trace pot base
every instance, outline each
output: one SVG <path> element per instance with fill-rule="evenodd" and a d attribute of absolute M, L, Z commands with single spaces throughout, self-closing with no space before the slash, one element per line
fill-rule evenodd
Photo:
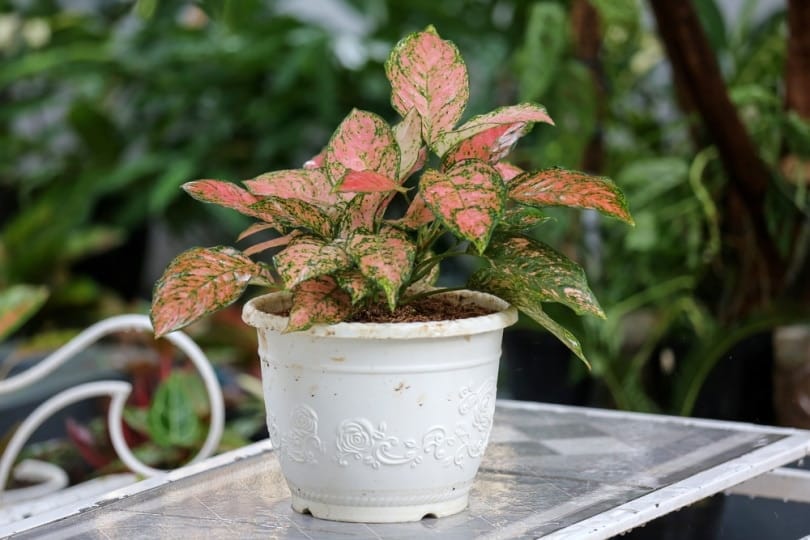
<path fill-rule="evenodd" d="M 465 494 L 454 499 L 434 503 L 403 506 L 349 506 L 323 503 L 292 495 L 292 508 L 297 512 L 310 514 L 317 518 L 335 521 L 352 522 L 375 523 L 414 522 L 427 517 L 443 517 L 455 514 L 467 508 L 469 493 Z"/>

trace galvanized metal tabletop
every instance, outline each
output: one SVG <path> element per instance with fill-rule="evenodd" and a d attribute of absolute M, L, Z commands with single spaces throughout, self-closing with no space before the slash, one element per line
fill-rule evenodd
<path fill-rule="evenodd" d="M 410 539 L 420 537 L 450 539 L 528 538 L 571 539 L 608 538 L 714 494 L 732 489 L 748 494 L 777 496 L 810 502 L 810 486 L 806 472 L 778 468 L 810 455 L 810 432 L 732 423 L 508 401 L 498 403 L 491 441 L 466 511 L 454 516 L 405 524 L 356 524 L 323 521 L 291 511 L 288 490 L 268 442 L 261 442 L 107 494 L 92 504 L 74 508 L 67 517 L 46 513 L 0 531 L 16 538 L 58 539 L 251 538 L 318 539 Z"/>

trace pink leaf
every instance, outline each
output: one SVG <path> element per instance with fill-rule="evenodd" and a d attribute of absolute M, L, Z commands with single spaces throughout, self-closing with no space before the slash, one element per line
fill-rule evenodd
<path fill-rule="evenodd" d="M 423 150 L 421 130 L 421 119 L 415 108 L 411 109 L 405 116 L 403 120 L 393 127 L 394 136 L 400 149 L 400 153 L 399 180 L 403 180 L 409 176 L 420 161 L 420 156 L 426 158 L 426 154 Z M 421 159 L 422 163 L 424 164 L 425 159 Z"/>
<path fill-rule="evenodd" d="M 216 180 L 198 180 L 186 183 L 181 187 L 190 195 L 197 200 L 233 209 L 245 215 L 258 218 L 270 224 L 274 228 L 280 228 L 274 215 L 258 211 L 250 206 L 261 199 L 232 183 Z"/>
<path fill-rule="evenodd" d="M 525 123 L 516 123 L 512 124 L 505 124 L 488 129 L 462 141 L 444 154 L 442 162 L 445 168 L 461 160 L 473 158 L 482 160 L 492 164 L 501 160 L 512 150 L 518 139 L 527 128 Z"/>
<path fill-rule="evenodd" d="M 278 220 L 290 227 L 308 229 L 325 238 L 331 238 L 333 230 L 333 219 L 324 209 L 299 199 L 288 199 L 277 197 L 268 197 L 250 206 L 258 211 L 277 216 Z"/>
<path fill-rule="evenodd" d="M 508 182 L 525 171 L 519 167 L 515 165 L 505 162 L 499 162 L 494 164 L 495 169 L 500 173 L 504 182 Z"/>
<path fill-rule="evenodd" d="M 315 324 L 321 323 L 330 324 L 342 321 L 350 314 L 352 305 L 349 294 L 342 290 L 331 276 L 322 276 L 300 283 L 293 291 L 292 302 L 288 325 L 285 331 L 294 331 L 303 330 Z"/>
<path fill-rule="evenodd" d="M 298 231 L 293 231 L 292 233 L 259 243 L 249 247 L 243 251 L 244 254 L 250 256 L 267 250 L 276 247 L 287 245 L 291 240 L 297 236 Z"/>
<path fill-rule="evenodd" d="M 404 117 L 414 108 L 422 118 L 422 132 L 425 140 L 433 147 L 441 135 L 451 130 L 460 119 L 467 102 L 469 94 L 469 81 L 466 67 L 455 45 L 440 38 L 431 26 L 427 31 L 414 33 L 401 40 L 393 49 L 385 65 L 386 73 L 392 87 L 392 106 Z"/>
<path fill-rule="evenodd" d="M 421 194 L 417 193 L 413 200 L 409 206 L 404 217 L 391 223 L 397 226 L 403 227 L 407 229 L 417 229 L 433 221 L 435 216 L 431 209 L 427 206 Z"/>
<path fill-rule="evenodd" d="M 382 174 L 372 171 L 350 171 L 344 177 L 337 187 L 339 191 L 366 193 L 384 192 L 397 191 L 402 192 L 407 190 L 390 178 Z"/>
<path fill-rule="evenodd" d="M 405 233 L 392 227 L 384 227 L 376 234 L 356 234 L 349 238 L 348 251 L 361 273 L 367 278 L 378 284 L 385 292 L 391 311 L 395 309 L 400 289 L 411 275 L 416 249 Z"/>
<path fill-rule="evenodd" d="M 621 190 L 608 178 L 592 176 L 584 173 L 558 168 L 553 168 L 535 172 L 524 173 L 512 180 L 509 185 L 509 197 L 520 203 L 533 206 L 562 206 L 592 209 L 617 218 L 630 224 L 634 223 Z"/>
<path fill-rule="evenodd" d="M 160 337 L 168 333 L 181 328 L 212 312 L 220 310 L 238 299 L 251 281 L 259 281 L 270 284 L 275 280 L 266 268 L 250 259 L 235 249 L 228 247 L 216 247 L 214 248 L 193 248 L 178 255 L 168 266 L 156 284 L 152 300 L 151 317 L 156 337 Z"/>
<path fill-rule="evenodd" d="M 317 155 L 306 161 L 303 165 L 303 169 L 315 169 L 322 168 L 324 160 L 325 152 L 325 147 Z"/>
<path fill-rule="evenodd" d="M 272 224 L 264 223 L 261 222 L 253 224 L 239 234 L 236 241 L 240 241 L 259 232 L 269 229 L 274 228 Z"/>
<path fill-rule="evenodd" d="M 422 177 L 420 184 L 421 193 L 430 209 L 457 235 L 472 242 L 480 253 L 484 251 L 491 235 L 504 211 L 505 203 L 505 189 L 499 173 L 490 165 L 480 160 L 466 160 L 458 163 L 444 173 L 429 169 Z"/>
<path fill-rule="evenodd" d="M 322 169 L 293 169 L 266 173 L 244 183 L 252 195 L 263 197 L 277 197 L 287 199 L 295 199 L 323 207 L 329 207 L 351 199 L 351 195 L 335 193 L 331 182 Z"/>
<path fill-rule="evenodd" d="M 350 265 L 351 261 L 345 251 L 340 246 L 333 243 L 328 243 L 318 238 L 310 236 L 298 236 L 292 240 L 288 246 L 274 257 L 275 266 L 284 283 L 286 288 L 291 289 L 301 282 L 326 274 L 331 274 Z"/>
<path fill-rule="evenodd" d="M 326 170 L 333 184 L 338 184 L 349 171 L 372 171 L 393 179 L 398 178 L 400 154 L 392 130 L 384 120 L 375 114 L 354 109 L 343 121 L 333 135 L 326 149 L 324 161 Z"/>
<path fill-rule="evenodd" d="M 510 148 L 519 137 L 526 133 L 531 124 L 538 122 L 553 124 L 545 109 L 541 106 L 529 103 L 503 107 L 488 113 L 474 117 L 455 130 L 444 134 L 437 143 L 436 148 L 438 154 L 442 155 L 449 149 L 455 146 L 464 140 L 490 129 L 505 125 L 513 126 L 510 135 L 501 142 L 501 146 Z"/>

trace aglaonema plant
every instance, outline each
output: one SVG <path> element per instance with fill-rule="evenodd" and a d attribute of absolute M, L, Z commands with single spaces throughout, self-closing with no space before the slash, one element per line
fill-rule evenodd
<path fill-rule="evenodd" d="M 541 209 L 553 205 L 593 210 L 633 223 L 622 194 L 609 179 L 558 168 L 527 172 L 503 160 L 521 137 L 537 122 L 554 124 L 544 108 L 531 102 L 504 107 L 459 123 L 469 96 L 468 71 L 454 43 L 442 40 L 432 27 L 400 40 L 391 53 L 384 67 L 392 88 L 391 104 L 402 119 L 392 126 L 376 114 L 354 109 L 340 124 L 323 151 L 299 169 L 269 172 L 243 182 L 244 187 L 220 180 L 200 180 L 184 184 L 185 191 L 198 200 L 231 208 L 258 221 L 240 235 L 239 241 L 267 228 L 280 235 L 241 251 L 231 247 L 192 248 L 173 260 L 155 286 L 151 315 L 157 336 L 176 330 L 237 300 L 250 283 L 291 291 L 288 331 L 304 330 L 314 324 L 341 322 L 369 303 L 384 303 L 391 309 L 438 290 L 420 286 L 436 275 L 440 261 L 454 255 L 475 255 L 483 264 L 470 278 L 467 288 L 499 295 L 551 332 L 584 360 L 577 338 L 543 312 L 543 302 L 560 302 L 578 313 L 605 317 L 587 282 L 583 270 L 574 262 L 528 234 L 543 218 Z M 388 206 L 399 196 L 408 204 L 403 216 L 391 218 Z M 270 249 L 277 250 L 270 264 L 250 257 Z M 450 234 L 456 243 L 439 251 L 438 240 Z M 437 166 L 425 168 L 432 153 Z"/>

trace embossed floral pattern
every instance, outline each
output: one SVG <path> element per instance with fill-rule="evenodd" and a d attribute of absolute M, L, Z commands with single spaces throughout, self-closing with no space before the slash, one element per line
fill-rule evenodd
<path fill-rule="evenodd" d="M 421 463 L 425 456 L 431 456 L 445 466 L 454 465 L 462 469 L 467 459 L 477 459 L 482 456 L 488 443 L 495 403 L 496 384 L 494 379 L 489 379 L 476 388 L 471 385 L 463 387 L 458 394 L 460 400 L 458 411 L 462 417 L 472 415 L 470 421 L 458 422 L 451 433 L 445 426 L 433 426 L 419 439 L 403 439 L 387 434 L 387 423 L 381 422 L 377 427 L 367 418 L 357 418 L 343 421 L 338 428 L 336 441 L 337 453 L 336 459 L 339 465 L 348 466 L 351 458 L 377 470 L 383 465 L 409 465 L 414 468 Z"/>
<path fill-rule="evenodd" d="M 317 456 L 323 453 L 322 443 L 318 435 L 318 417 L 316 412 L 310 407 L 306 405 L 298 405 L 292 410 L 290 418 L 290 426 L 288 432 L 282 439 L 281 448 L 284 455 L 295 462 L 302 463 L 317 463 Z"/>

